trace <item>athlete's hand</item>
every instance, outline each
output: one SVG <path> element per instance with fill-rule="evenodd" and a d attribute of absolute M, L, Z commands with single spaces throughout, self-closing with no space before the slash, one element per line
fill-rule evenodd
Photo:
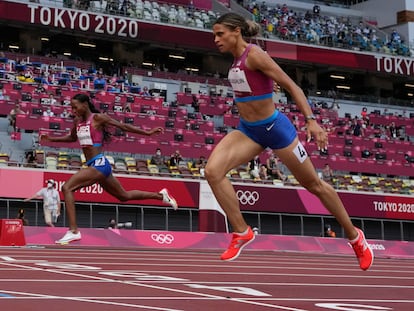
<path fill-rule="evenodd" d="M 310 142 L 312 138 L 313 137 L 318 147 L 318 150 L 326 151 L 328 146 L 328 135 L 324 129 L 315 121 L 310 121 L 306 124 L 307 138 L 307 142 Z"/>
<path fill-rule="evenodd" d="M 155 128 L 154 128 L 149 131 L 149 135 L 158 134 L 156 135 L 161 134 L 165 131 L 164 130 L 162 127 L 157 127 Z"/>

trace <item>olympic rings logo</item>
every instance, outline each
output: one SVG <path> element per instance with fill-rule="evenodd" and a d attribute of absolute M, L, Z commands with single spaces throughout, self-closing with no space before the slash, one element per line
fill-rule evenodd
<path fill-rule="evenodd" d="M 160 244 L 171 244 L 174 240 L 174 239 L 173 235 L 169 234 L 152 234 L 151 237 L 152 240 Z"/>
<path fill-rule="evenodd" d="M 260 197 L 258 192 L 256 191 L 246 191 L 238 190 L 236 193 L 237 197 L 241 204 L 246 205 L 246 204 L 253 205 L 258 201 Z"/>

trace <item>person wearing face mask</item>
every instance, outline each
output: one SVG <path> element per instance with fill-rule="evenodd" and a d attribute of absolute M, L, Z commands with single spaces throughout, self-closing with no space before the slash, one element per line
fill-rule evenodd
<path fill-rule="evenodd" d="M 164 162 L 164 157 L 162 155 L 161 149 L 159 148 L 157 148 L 155 153 L 151 158 L 151 159 L 150 163 L 159 166 L 164 165 L 165 161 Z"/>
<path fill-rule="evenodd" d="M 52 117 L 54 116 L 54 112 L 52 111 L 50 107 L 49 107 L 44 111 L 43 112 L 43 116 L 46 117 Z"/>
<path fill-rule="evenodd" d="M 61 207 L 61 203 L 59 194 L 55 187 L 55 182 L 52 178 L 46 181 L 47 186 L 41 189 L 36 193 L 32 196 L 23 200 L 26 202 L 36 198 L 37 199 L 43 199 L 43 207 L 45 223 L 50 227 L 54 227 L 54 223 L 56 223 L 58 218 L 60 214 Z"/>

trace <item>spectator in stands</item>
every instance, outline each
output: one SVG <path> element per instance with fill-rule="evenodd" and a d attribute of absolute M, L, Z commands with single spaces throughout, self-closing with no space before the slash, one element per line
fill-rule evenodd
<path fill-rule="evenodd" d="M 39 199 L 43 199 L 43 205 L 44 219 L 46 224 L 51 227 L 54 227 L 54 223 L 56 223 L 57 219 L 60 214 L 61 207 L 61 203 L 59 193 L 55 187 L 56 183 L 52 178 L 46 181 L 47 186 L 41 189 L 32 196 L 24 200 L 24 202 L 37 198 Z"/>
<path fill-rule="evenodd" d="M 268 175 L 272 177 L 273 178 L 285 181 L 287 180 L 287 177 L 282 171 L 279 164 L 279 160 L 272 152 L 269 157 L 266 161 L 266 167 L 268 171 Z"/>
<path fill-rule="evenodd" d="M 53 117 L 54 115 L 54 113 L 51 109 L 51 107 L 47 107 L 47 109 L 43 111 L 43 116 L 46 117 Z"/>
<path fill-rule="evenodd" d="M 385 127 L 382 125 L 381 124 L 380 130 L 380 134 L 379 138 L 384 140 L 388 140 L 389 138 L 388 134 L 387 136 L 387 131 Z"/>
<path fill-rule="evenodd" d="M 188 119 L 186 119 L 185 122 L 184 129 L 189 130 L 191 129 L 191 121 Z"/>
<path fill-rule="evenodd" d="M 364 131 L 362 125 L 356 116 L 355 116 L 353 120 L 353 122 L 350 129 L 352 130 L 353 136 L 360 137 L 364 136 Z"/>
<path fill-rule="evenodd" d="M 106 89 L 106 84 L 107 84 L 106 80 L 103 75 L 102 73 L 98 73 L 97 77 L 95 78 L 93 82 L 94 84 L 94 89 L 102 90 Z"/>
<path fill-rule="evenodd" d="M 63 0 L 63 7 L 68 8 L 72 8 L 72 7 L 74 3 L 74 1 L 72 0 Z"/>
<path fill-rule="evenodd" d="M 63 118 L 67 118 L 71 116 L 69 110 L 68 112 L 67 108 L 62 109 L 64 110 L 59 114 L 59 117 Z"/>
<path fill-rule="evenodd" d="M 25 162 L 24 166 L 27 167 L 36 167 L 36 152 L 34 150 L 30 150 L 25 153 L 26 164 Z"/>
<path fill-rule="evenodd" d="M 260 159 L 259 155 L 257 155 L 247 163 L 247 170 L 250 174 L 253 179 L 256 180 L 260 180 L 259 172 L 260 170 Z"/>
<path fill-rule="evenodd" d="M 333 110 L 334 111 L 338 112 L 340 108 L 340 105 L 336 100 L 335 98 L 332 103 L 332 104 L 329 109 Z"/>
<path fill-rule="evenodd" d="M 65 200 L 66 211 L 69 224 L 69 229 L 63 237 L 55 242 L 61 244 L 77 241 L 81 239 L 81 234 L 77 225 L 74 192 L 80 188 L 92 185 L 98 183 L 102 186 L 104 190 L 121 201 L 153 199 L 161 201 L 171 206 L 175 209 L 178 207 L 175 200 L 165 188 L 158 192 L 151 192 L 136 190 L 132 190 L 126 191 L 112 173 L 112 167 L 108 160 L 103 154 L 103 144 L 109 141 L 108 127 L 120 128 L 123 132 L 130 132 L 148 136 L 162 133 L 164 128 L 156 127 L 148 131 L 126 123 L 122 123 L 110 117 L 106 114 L 99 113 L 90 100 L 89 96 L 82 94 L 76 94 L 71 100 L 72 113 L 75 117 L 73 126 L 70 132 L 65 136 L 50 136 L 46 134 L 40 136 L 40 142 L 74 142 L 78 140 L 86 160 L 87 167 L 80 170 L 70 177 L 63 185 L 62 190 Z"/>
<path fill-rule="evenodd" d="M 45 94 L 46 92 L 46 91 L 45 87 L 44 87 L 42 82 L 41 82 L 37 84 L 35 89 L 34 92 L 36 94 Z M 47 82 L 44 83 L 47 84 Z"/>
<path fill-rule="evenodd" d="M 254 233 L 244 220 L 234 188 L 226 175 L 231 169 L 245 163 L 269 147 L 289 169 L 302 186 L 318 197 L 328 210 L 332 213 L 343 228 L 356 254 L 361 269 L 366 270 L 373 264 L 373 253 L 365 239 L 363 232 L 352 223 L 340 198 L 331 185 L 325 182 L 318 176 L 306 151 L 301 143 L 291 122 L 283 113 L 276 110 L 273 101 L 273 81 L 277 82 L 284 90 L 288 91 L 298 108 L 304 116 L 307 123 L 307 137 L 308 141 L 313 137 L 319 148 L 324 150 L 327 146 L 327 133 L 319 126 L 303 92 L 298 86 L 278 65 L 270 56 L 257 45 L 250 44 L 243 38 L 250 38 L 259 34 L 260 29 L 259 25 L 235 13 L 228 13 L 218 17 L 213 26 L 214 42 L 221 53 L 232 53 L 234 60 L 228 75 L 235 97 L 235 101 L 239 108 L 240 120 L 238 128 L 225 136 L 216 146 L 209 158 L 205 171 L 206 178 L 219 204 L 225 212 L 228 219 L 234 231 L 231 242 L 228 248 L 221 256 L 221 260 L 234 260 L 240 255 L 240 251 L 249 243 L 254 240 Z"/>
<path fill-rule="evenodd" d="M 160 148 L 157 148 L 155 154 L 151 157 L 150 164 L 151 164 L 155 165 L 160 166 L 165 164 L 165 160 L 162 154 L 162 152 Z"/>
<path fill-rule="evenodd" d="M 327 162 L 326 164 L 325 162 L 324 168 L 322 170 L 322 177 L 324 181 L 328 182 L 332 182 L 333 176 L 334 178 L 333 171 Z"/>
<path fill-rule="evenodd" d="M 183 160 L 179 150 L 176 150 L 171 156 L 169 162 L 169 166 L 178 167 L 181 161 Z"/>
<path fill-rule="evenodd" d="M 206 156 L 200 156 L 198 160 L 194 162 L 193 161 L 192 167 L 194 168 L 198 168 L 201 176 L 204 176 L 205 169 L 206 163 L 207 165 L 207 161 L 205 157 Z"/>
<path fill-rule="evenodd" d="M 204 157 L 206 156 L 200 156 L 198 160 L 193 163 L 192 166 L 194 168 L 204 168 L 206 166 L 207 162 L 206 158 Z"/>
<path fill-rule="evenodd" d="M 53 94 L 51 92 L 49 95 L 49 104 L 52 105 L 52 106 L 57 104 L 57 100 L 55 99 Z"/>
<path fill-rule="evenodd" d="M 389 126 L 388 125 L 389 136 L 390 138 L 395 139 L 397 138 L 397 129 L 395 125 L 395 122 L 391 122 Z"/>
<path fill-rule="evenodd" d="M 192 98 L 192 102 L 191 105 L 194 109 L 194 112 L 199 112 L 200 110 L 200 106 L 199 101 L 196 95 L 193 94 Z"/>
<path fill-rule="evenodd" d="M 195 7 L 192 0 L 190 0 L 187 7 L 187 11 L 192 14 L 194 13 L 195 9 Z"/>
<path fill-rule="evenodd" d="M 363 107 L 361 111 L 361 117 L 364 121 L 367 117 L 367 108 L 365 107 Z"/>
<path fill-rule="evenodd" d="M 401 43 L 401 38 L 400 34 L 395 30 L 397 29 L 393 29 L 393 30 L 391 34 L 391 42 L 394 43 Z"/>
<path fill-rule="evenodd" d="M 405 126 L 400 126 L 398 127 L 397 128 L 397 136 L 401 141 L 405 141 L 405 140 L 409 141 L 408 138 L 407 134 L 406 136 Z"/>
<path fill-rule="evenodd" d="M 261 164 L 259 170 L 259 179 L 262 180 L 267 180 L 271 177 L 268 174 L 267 169 L 265 164 Z"/>
<path fill-rule="evenodd" d="M 146 97 L 151 96 L 150 92 L 149 91 L 147 86 L 144 86 L 142 92 L 141 90 L 140 95 Z"/>
<path fill-rule="evenodd" d="M 28 114 L 20 108 L 20 104 L 18 100 L 16 100 L 15 103 L 15 107 L 10 110 L 8 117 L 9 121 L 9 125 L 12 126 L 14 132 L 15 130 L 16 132 L 16 121 L 17 115 L 22 114 Z"/>

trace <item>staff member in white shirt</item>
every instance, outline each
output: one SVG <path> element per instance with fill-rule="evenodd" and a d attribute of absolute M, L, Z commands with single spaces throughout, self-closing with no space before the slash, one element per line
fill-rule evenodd
<path fill-rule="evenodd" d="M 55 181 L 52 179 L 46 180 L 47 186 L 41 189 L 31 197 L 24 200 L 26 202 L 33 199 L 37 198 L 38 199 L 43 198 L 43 207 L 45 223 L 50 227 L 54 227 L 54 223 L 56 223 L 57 219 L 60 214 L 61 205 L 59 193 L 55 188 Z"/>

